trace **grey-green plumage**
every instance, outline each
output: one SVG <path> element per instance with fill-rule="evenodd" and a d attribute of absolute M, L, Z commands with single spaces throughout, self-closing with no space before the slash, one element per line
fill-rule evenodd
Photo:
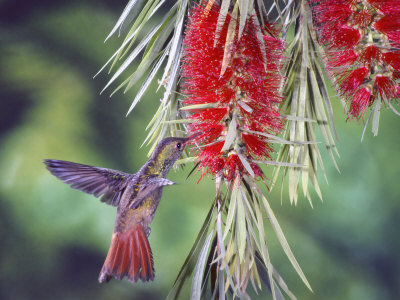
<path fill-rule="evenodd" d="M 117 214 L 111 246 L 99 277 L 100 282 L 109 281 L 113 276 L 119 280 L 127 275 L 129 281 L 136 282 L 139 278 L 143 281 L 153 280 L 154 274 L 151 251 L 146 237 L 150 232 L 149 225 L 153 219 L 156 210 L 162 195 L 162 190 L 164 186 L 176 184 L 165 178 L 175 162 L 179 157 L 190 138 L 174 138 L 170 137 L 163 140 L 158 144 L 152 156 L 136 174 L 130 174 L 115 170 L 90 166 L 66 161 L 46 159 L 44 162 L 51 173 L 74 188 L 101 198 L 102 202 L 118 207 Z"/>

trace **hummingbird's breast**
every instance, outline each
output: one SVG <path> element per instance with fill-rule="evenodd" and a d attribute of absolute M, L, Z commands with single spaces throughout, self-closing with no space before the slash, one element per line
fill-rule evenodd
<path fill-rule="evenodd" d="M 152 221 L 161 198 L 162 190 L 161 188 L 155 191 L 150 195 L 144 199 L 140 205 L 135 209 L 119 207 L 117 213 L 117 217 L 115 227 L 116 230 L 120 232 L 124 232 L 130 229 L 134 226 L 139 223 L 146 229 Z"/>

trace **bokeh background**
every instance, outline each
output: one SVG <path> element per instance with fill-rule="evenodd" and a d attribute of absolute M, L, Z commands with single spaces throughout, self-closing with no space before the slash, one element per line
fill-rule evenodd
<path fill-rule="evenodd" d="M 182 184 L 166 189 L 153 223 L 150 239 L 155 262 L 156 278 L 154 282 L 133 284 L 113 280 L 108 284 L 98 285 L 97 277 L 106 255 L 114 223 L 115 209 L 100 203 L 97 199 L 70 188 L 49 174 L 42 163 L 43 158 L 54 158 L 134 172 L 145 162 L 148 149 L 140 146 L 145 136 L 145 127 L 159 103 L 160 94 L 155 94 L 155 85 L 130 116 L 124 117 L 135 94 L 134 89 L 126 94 L 118 93 L 110 99 L 109 91 L 99 96 L 109 77 L 106 73 L 91 79 L 121 42 L 116 38 L 103 42 L 125 5 L 127 0 L 49 1 L 0 0 L 0 299 L 160 299 L 165 298 L 197 234 L 213 198 L 213 182 L 208 178 L 197 184 L 199 173 L 185 180 L 191 166 L 172 172 L 169 178 Z M 297 258 L 313 288 L 314 294 L 308 291 L 295 273 L 272 233 L 267 233 L 273 262 L 299 299 L 400 299 L 400 245 L 399 118 L 389 111 L 382 112 L 379 136 L 374 138 L 367 132 L 364 142 L 360 142 L 363 124 L 356 121 L 347 122 L 338 100 L 334 105 L 339 141 L 341 175 L 336 171 L 323 149 L 329 184 L 322 182 L 323 203 L 314 195 L 314 210 L 302 196 L 297 206 L 291 206 L 285 193 L 282 202 L 279 189 L 274 189 L 268 197 Z M 271 299 L 265 287 L 263 292 L 253 299 Z M 188 288 L 182 295 L 182 299 L 188 299 Z"/>

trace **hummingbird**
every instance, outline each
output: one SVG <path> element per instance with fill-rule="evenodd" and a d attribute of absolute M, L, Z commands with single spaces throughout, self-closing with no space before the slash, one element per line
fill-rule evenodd
<path fill-rule="evenodd" d="M 59 160 L 45 159 L 44 163 L 52 174 L 72 187 L 97 197 L 102 196 L 101 201 L 117 207 L 117 212 L 113 235 L 108 253 L 98 278 L 100 283 L 107 282 L 114 278 L 121 280 L 126 276 L 129 281 L 136 282 L 140 279 L 144 282 L 155 279 L 152 253 L 148 239 L 151 230 L 149 226 L 153 219 L 162 195 L 163 187 L 176 184 L 176 183 L 165 178 L 175 162 L 180 156 L 187 144 L 195 136 L 183 138 L 169 137 L 159 142 L 150 158 L 136 174 L 130 174 L 115 170 L 97 167 Z"/>

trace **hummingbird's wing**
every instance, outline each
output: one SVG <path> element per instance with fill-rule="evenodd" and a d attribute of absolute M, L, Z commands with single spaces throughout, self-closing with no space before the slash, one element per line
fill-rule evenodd
<path fill-rule="evenodd" d="M 126 188 L 127 182 L 125 179 L 131 175 L 123 172 L 110 169 L 96 167 L 70 162 L 66 161 L 45 159 L 44 162 L 46 165 L 48 170 L 55 176 L 71 186 L 71 187 L 93 195 L 96 197 L 103 195 L 101 201 L 114 206 L 118 206 L 121 196 Z"/>
<path fill-rule="evenodd" d="M 141 187 L 138 192 L 135 196 L 130 202 L 129 204 L 129 208 L 134 209 L 136 209 L 142 202 L 144 200 L 148 197 L 151 197 L 152 195 L 156 190 L 161 188 L 165 186 L 178 184 L 177 183 L 170 180 L 164 178 L 154 177 L 149 177 L 148 179 L 147 177 L 145 184 L 142 184 Z"/>

